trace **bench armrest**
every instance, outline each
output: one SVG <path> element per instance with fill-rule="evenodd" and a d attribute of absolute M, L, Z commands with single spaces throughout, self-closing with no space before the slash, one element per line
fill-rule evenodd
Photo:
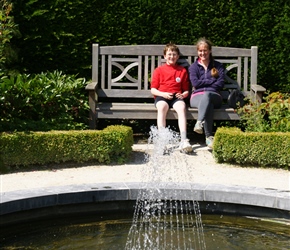
<path fill-rule="evenodd" d="M 263 94 L 265 93 L 266 89 L 264 87 L 260 85 L 254 84 L 255 85 L 251 85 L 251 97 L 252 101 L 259 101 L 257 102 L 261 103 L 263 99 Z"/>
<path fill-rule="evenodd" d="M 87 90 L 94 90 L 95 92 L 98 83 L 96 82 L 92 82 L 88 84 L 87 85 L 85 88 Z"/>

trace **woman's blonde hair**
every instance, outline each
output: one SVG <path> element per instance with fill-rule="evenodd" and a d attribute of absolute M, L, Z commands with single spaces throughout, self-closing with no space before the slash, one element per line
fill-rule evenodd
<path fill-rule="evenodd" d="M 197 42 L 196 45 L 197 51 L 198 49 L 201 44 L 205 44 L 207 47 L 209 51 L 210 49 L 210 60 L 212 63 L 213 68 L 211 70 L 211 75 L 216 78 L 219 76 L 219 72 L 218 71 L 214 66 L 214 59 L 212 55 L 212 45 L 211 41 L 210 41 L 207 39 L 203 37 L 204 38 L 200 38 Z"/>

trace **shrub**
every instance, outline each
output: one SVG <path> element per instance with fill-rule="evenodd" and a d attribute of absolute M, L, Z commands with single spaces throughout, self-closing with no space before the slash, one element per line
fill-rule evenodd
<path fill-rule="evenodd" d="M 3 76 L 0 80 L 0 90 L 2 94 L 0 101 L 0 116 L 1 118 L 0 131 L 28 131 L 45 131 L 53 129 L 56 130 L 82 129 L 87 128 L 85 118 L 88 112 L 87 94 L 85 90 L 86 83 L 84 78 L 78 78 L 74 75 L 66 75 L 58 71 L 50 72 L 33 75 L 25 74 L 20 74 L 16 76 Z"/>
<path fill-rule="evenodd" d="M 290 97 L 289 93 L 272 92 L 263 99 L 266 101 L 260 104 L 252 102 L 237 111 L 241 114 L 243 124 L 244 124 L 245 131 L 262 132 L 290 132 Z"/>

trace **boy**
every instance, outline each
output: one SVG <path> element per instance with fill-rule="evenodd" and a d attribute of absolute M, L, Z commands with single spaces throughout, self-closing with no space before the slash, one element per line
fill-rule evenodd
<path fill-rule="evenodd" d="M 178 116 L 178 124 L 180 132 L 181 138 L 179 149 L 182 151 L 187 153 L 192 152 L 192 147 L 189 143 L 187 136 L 186 103 L 185 105 L 184 99 L 188 96 L 189 92 L 189 83 L 187 71 L 184 67 L 177 65 L 177 61 L 179 58 L 180 53 L 179 48 L 174 44 L 170 43 L 165 46 L 164 51 L 165 64 L 155 69 L 151 83 L 151 92 L 154 96 L 155 100 L 155 106 L 158 110 L 157 119 L 157 125 L 158 129 L 166 127 L 166 118 L 168 110 L 172 108 L 177 112 Z"/>

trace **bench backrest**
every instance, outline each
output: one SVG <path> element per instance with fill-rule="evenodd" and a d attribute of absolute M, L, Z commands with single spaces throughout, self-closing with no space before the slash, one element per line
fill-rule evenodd
<path fill-rule="evenodd" d="M 99 46 L 99 44 L 93 44 L 92 81 L 97 84 L 97 94 L 99 98 L 107 97 L 114 98 L 148 98 L 152 99 L 152 95 L 150 91 L 150 83 L 153 72 L 156 67 L 164 63 L 163 54 L 164 45 L 136 45 L 114 46 Z M 226 69 L 226 88 L 239 88 L 243 90 L 246 95 L 250 90 L 250 84 L 256 84 L 257 80 L 257 64 L 258 48 L 254 45 L 250 49 L 223 47 L 213 47 L 212 52 L 215 59 L 223 63 Z M 178 45 L 181 53 L 179 63 L 187 67 L 196 60 L 197 56 L 196 46 L 192 45 Z"/>

